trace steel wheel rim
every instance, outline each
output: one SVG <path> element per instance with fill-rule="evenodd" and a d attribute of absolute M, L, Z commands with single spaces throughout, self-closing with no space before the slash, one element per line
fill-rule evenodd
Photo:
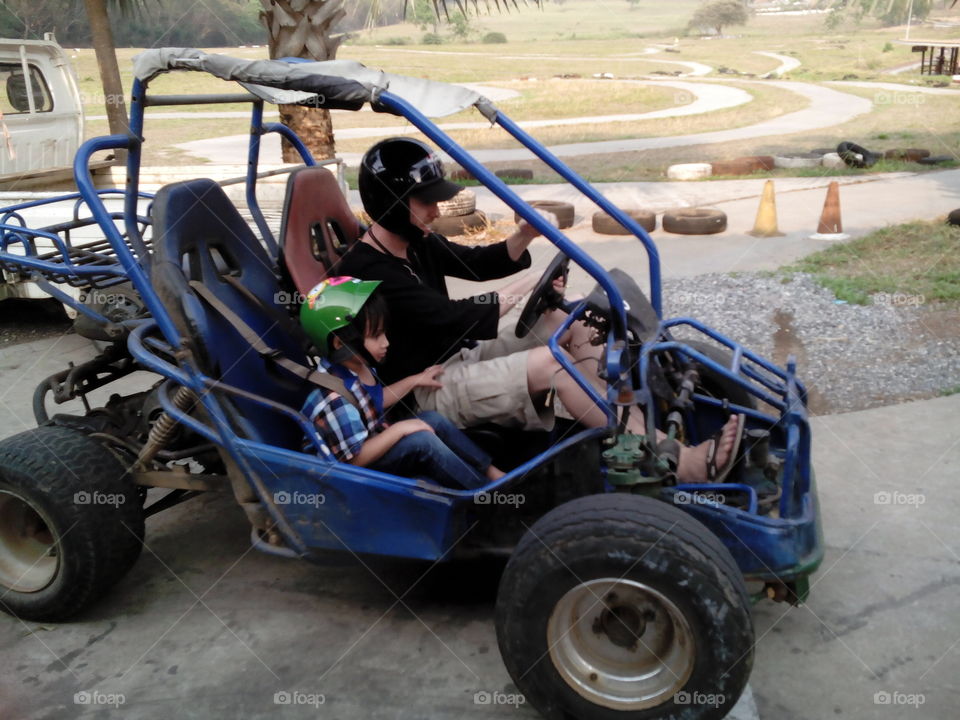
<path fill-rule="evenodd" d="M 52 583 L 58 573 L 60 561 L 52 525 L 42 512 L 21 497 L 7 491 L 0 491 L 0 586 L 14 592 L 31 593 L 41 591 Z"/>
<path fill-rule="evenodd" d="M 597 705 L 617 710 L 640 710 L 655 707 L 669 701 L 685 684 L 692 673 L 696 654 L 695 640 L 689 624 L 678 606 L 660 591 L 642 583 L 628 579 L 604 578 L 581 583 L 569 590 L 557 603 L 548 622 L 547 639 L 550 657 L 557 671 L 568 685 L 587 700 Z"/>

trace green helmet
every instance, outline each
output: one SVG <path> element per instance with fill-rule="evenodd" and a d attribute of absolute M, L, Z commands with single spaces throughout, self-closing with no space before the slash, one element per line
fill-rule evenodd
<path fill-rule="evenodd" d="M 348 326 L 379 285 L 381 281 L 366 281 L 346 276 L 326 278 L 309 292 L 300 309 L 300 321 L 303 328 L 322 356 L 330 356 L 333 352 L 330 342 L 330 333 Z M 359 342 L 362 346 L 362 335 Z"/>

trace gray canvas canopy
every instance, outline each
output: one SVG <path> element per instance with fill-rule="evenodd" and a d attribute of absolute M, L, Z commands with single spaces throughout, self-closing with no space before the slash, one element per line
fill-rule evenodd
<path fill-rule="evenodd" d="M 134 75 L 145 84 L 158 75 L 173 70 L 186 70 L 206 72 L 219 78 L 238 82 L 251 92 L 266 101 L 275 104 L 297 104 L 323 108 L 357 110 L 368 102 L 377 111 L 392 112 L 379 103 L 380 94 L 387 90 L 405 100 L 428 117 L 443 117 L 474 106 L 492 122 L 497 110 L 488 99 L 473 90 L 457 85 L 386 73 L 349 60 L 338 60 L 319 62 L 287 62 L 276 60 L 247 60 L 185 48 L 159 48 L 146 51 L 134 57 Z"/>

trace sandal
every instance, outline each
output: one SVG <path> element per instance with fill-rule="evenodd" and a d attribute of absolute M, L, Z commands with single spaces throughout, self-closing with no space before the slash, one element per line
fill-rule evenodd
<path fill-rule="evenodd" d="M 719 483 L 724 481 L 730 473 L 737 462 L 746 417 L 741 413 L 737 418 L 737 428 L 734 443 L 727 461 L 720 468 L 715 464 L 716 452 L 720 436 L 720 432 L 709 440 L 710 444 L 708 448 L 706 460 L 707 482 L 712 483 Z"/>

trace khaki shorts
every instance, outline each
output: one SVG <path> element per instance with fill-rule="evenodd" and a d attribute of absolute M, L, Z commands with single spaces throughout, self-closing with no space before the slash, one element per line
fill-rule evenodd
<path fill-rule="evenodd" d="M 543 405 L 542 401 L 534 402 L 529 393 L 527 379 L 527 365 L 529 350 L 544 345 L 536 328 L 524 338 L 516 338 L 514 323 L 501 329 L 496 339 L 480 341 L 476 347 L 463 349 L 444 363 L 444 372 L 440 379 L 443 388 L 417 388 L 414 393 L 421 410 L 439 412 L 461 428 L 490 422 L 505 426 L 533 430 L 550 430 L 554 423 L 554 409 Z"/>

